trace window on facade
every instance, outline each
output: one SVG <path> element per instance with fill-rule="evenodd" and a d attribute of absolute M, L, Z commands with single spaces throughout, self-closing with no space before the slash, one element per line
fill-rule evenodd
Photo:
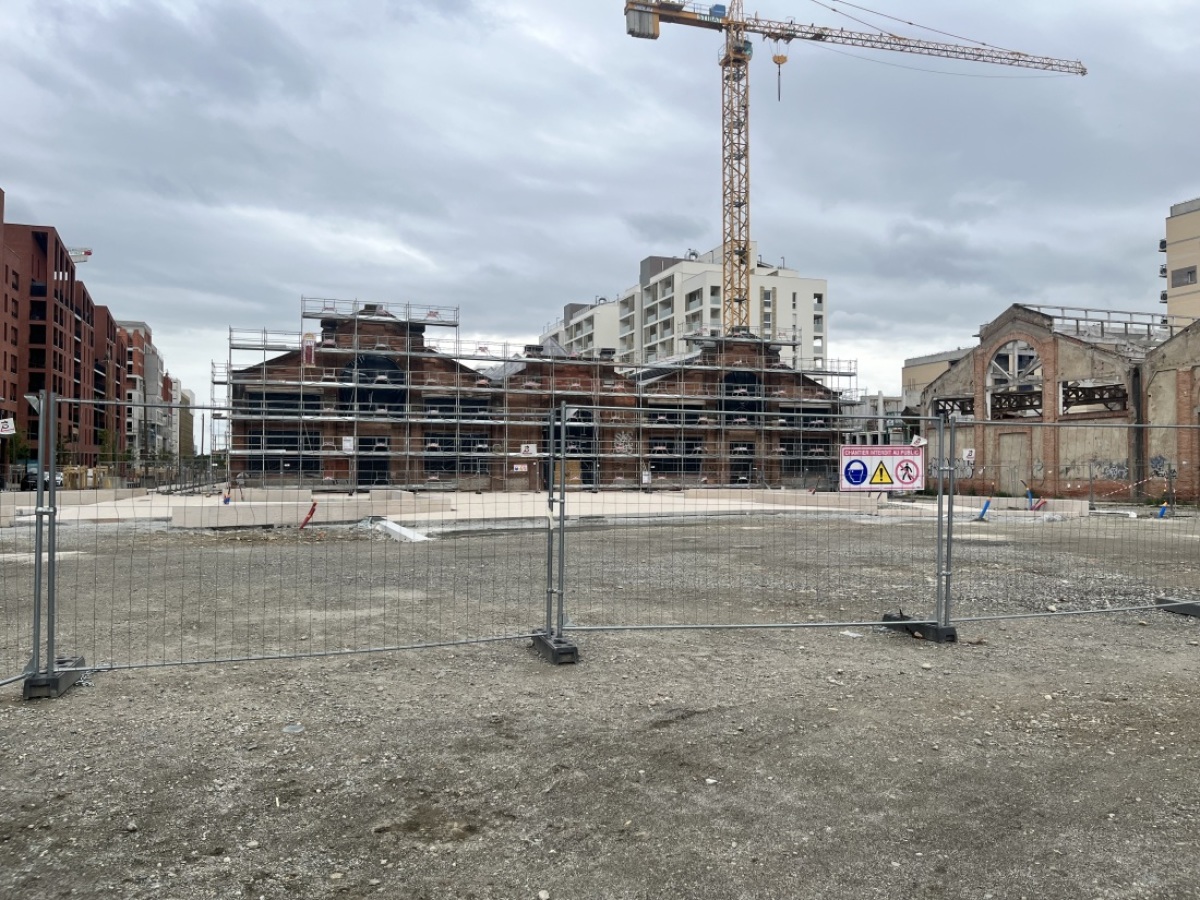
<path fill-rule="evenodd" d="M 987 376 L 987 384 L 990 402 L 990 414 L 993 419 L 1037 417 L 1042 415 L 1042 395 L 1043 373 L 1041 360 L 1036 350 L 1024 340 L 1011 340 L 997 350 L 989 364 Z"/>
<path fill-rule="evenodd" d="M 1197 266 L 1192 266 L 1171 271 L 1171 287 L 1174 288 L 1197 284 Z"/>

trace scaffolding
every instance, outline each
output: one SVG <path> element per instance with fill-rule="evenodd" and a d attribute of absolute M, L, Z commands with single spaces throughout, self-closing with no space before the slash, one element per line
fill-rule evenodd
<path fill-rule="evenodd" d="M 570 355 L 555 343 L 519 345 L 463 339 L 457 308 L 302 297 L 302 333 L 230 328 L 228 361 L 214 366 L 213 450 L 226 456 L 227 478 L 262 484 L 342 491 L 384 487 L 412 490 L 541 490 L 547 482 L 552 451 L 563 450 L 568 484 L 590 488 L 743 484 L 816 485 L 836 481 L 836 454 L 852 424 L 843 418 L 844 408 L 857 396 L 855 364 L 830 359 L 801 371 L 781 362 L 781 342 L 745 334 L 734 337 L 691 335 L 689 353 L 640 365 L 615 360 L 610 352 L 584 358 Z"/>

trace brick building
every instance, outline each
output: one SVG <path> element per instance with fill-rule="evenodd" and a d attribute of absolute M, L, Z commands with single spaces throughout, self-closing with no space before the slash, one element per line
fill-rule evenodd
<path fill-rule="evenodd" d="M 226 383 L 229 387 L 229 461 L 231 474 L 265 484 L 324 486 L 339 489 L 358 486 L 436 487 L 478 490 L 538 490 L 546 485 L 551 455 L 564 451 L 566 481 L 574 486 L 604 488 L 764 483 L 809 486 L 830 482 L 839 436 L 840 393 L 782 362 L 779 345 L 751 337 L 699 339 L 688 354 L 634 368 L 611 359 L 574 357 L 553 340 L 529 346 L 517 356 L 434 334 L 457 328 L 457 309 L 305 298 L 301 315 L 320 324 L 306 335 L 232 329 Z M 237 365 L 234 355 L 247 351 L 267 357 L 255 365 Z"/>
<path fill-rule="evenodd" d="M 115 464 L 132 448 L 136 459 L 145 445 L 156 455 L 171 451 L 177 443 L 168 403 L 182 387 L 168 378 L 162 359 L 152 342 L 150 328 L 145 322 L 119 322 L 107 307 L 95 303 L 87 287 L 78 277 L 72 253 L 53 226 L 12 224 L 5 219 L 5 193 L 0 189 L 0 258 L 3 274 L 0 295 L 0 418 L 14 418 L 18 435 L 5 446 L 5 455 L 14 464 L 37 458 L 38 415 L 23 396 L 50 389 L 65 401 L 58 407 L 58 428 L 53 442 L 62 465 L 90 467 Z M 131 435 L 136 443 L 126 447 Z"/>
<path fill-rule="evenodd" d="M 36 226 L 5 223 L 4 244 L 17 258 L 18 275 L 12 292 L 19 307 L 18 389 L 22 393 L 36 393 L 44 389 L 72 399 L 93 397 L 93 369 L 92 365 L 94 306 L 86 289 L 78 281 L 68 249 L 53 226 Z M 90 415 L 85 416 L 79 404 L 68 404 L 60 416 L 54 445 L 82 456 L 95 452 L 95 434 Z M 32 451 L 37 448 L 38 416 L 28 404 L 17 404 L 17 423 Z"/>
<path fill-rule="evenodd" d="M 115 462 L 125 448 L 125 437 L 128 408 L 123 402 L 127 365 L 127 353 L 126 338 L 107 306 L 95 306 L 95 313 L 93 358 L 94 362 L 93 393 L 96 403 L 92 409 L 94 429 L 99 450 L 98 464 L 109 465 Z"/>
<path fill-rule="evenodd" d="M 0 418 L 17 418 L 18 402 L 22 396 L 18 377 L 20 349 L 19 335 L 20 331 L 19 300 L 17 295 L 22 279 L 18 257 L 16 253 L 8 249 L 5 243 L 4 192 L 0 189 L 0 261 L 4 279 L 0 285 L 2 300 L 0 308 Z M 6 452 L 6 458 L 10 458 L 10 454 Z"/>
<path fill-rule="evenodd" d="M 1195 463 L 1198 388 L 1195 371 L 1200 361 L 1200 326 L 1188 326 L 1189 319 L 1141 312 L 1015 305 L 979 330 L 980 341 L 929 384 L 921 396 L 921 411 L 925 416 L 953 418 L 959 423 L 958 446 L 972 449 L 972 460 L 960 470 L 958 484 L 963 490 L 1020 496 L 1029 488 L 1047 496 L 1142 496 L 1169 476 L 1176 480 L 1180 497 L 1200 497 L 1200 469 Z"/>

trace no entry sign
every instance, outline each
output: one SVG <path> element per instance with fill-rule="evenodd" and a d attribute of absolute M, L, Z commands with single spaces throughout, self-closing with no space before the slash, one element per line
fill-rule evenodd
<path fill-rule="evenodd" d="M 924 489 L 925 476 L 924 449 L 920 447 L 890 446 L 842 446 L 840 460 L 840 491 L 911 491 Z"/>

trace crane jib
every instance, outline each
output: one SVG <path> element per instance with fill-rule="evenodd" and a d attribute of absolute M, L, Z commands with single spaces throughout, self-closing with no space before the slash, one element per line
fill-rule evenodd
<path fill-rule="evenodd" d="M 743 0 L 728 0 L 728 4 L 707 5 L 679 0 L 626 0 L 627 33 L 633 37 L 657 39 L 662 21 L 726 32 L 726 45 L 721 54 L 723 134 L 723 216 L 722 291 L 723 323 L 727 336 L 748 333 L 747 312 L 751 266 L 747 265 L 750 242 L 750 185 L 748 119 L 750 93 L 748 87 L 750 48 L 747 36 L 755 34 L 774 42 L 809 41 L 1064 73 L 1084 76 L 1088 72 L 1081 62 L 1027 54 L 993 47 L 912 39 L 882 32 L 866 33 L 743 15 Z M 777 53 L 772 57 L 777 64 L 786 61 L 786 55 Z"/>

